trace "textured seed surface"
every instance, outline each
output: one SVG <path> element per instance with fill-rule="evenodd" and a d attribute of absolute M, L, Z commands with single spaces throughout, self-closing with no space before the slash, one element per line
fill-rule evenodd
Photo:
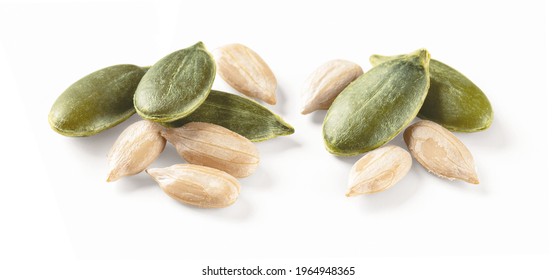
<path fill-rule="evenodd" d="M 216 75 L 216 65 L 211 55 L 206 49 L 203 43 L 199 42 L 191 47 L 177 51 L 168 55 L 157 62 L 149 69 L 139 84 L 134 97 L 134 105 L 139 115 L 143 118 L 159 122 L 167 122 L 176 120 L 187 116 L 203 103 L 209 93 Z"/>
<path fill-rule="evenodd" d="M 379 147 L 393 138 L 416 116 L 426 96 L 429 85 L 429 76 L 428 71 L 429 53 L 425 50 L 419 50 L 406 56 L 380 64 L 358 78 L 341 92 L 328 111 L 323 124 L 323 134 L 327 150 L 335 155 L 355 155 L 369 151 Z"/>
<path fill-rule="evenodd" d="M 229 206 L 237 200 L 240 190 L 240 185 L 236 178 L 222 171 L 213 168 L 191 164 L 179 164 L 164 168 L 152 168 L 147 170 L 147 173 L 156 181 L 165 193 L 174 199 L 186 204 L 204 208 L 220 208 Z"/>
<path fill-rule="evenodd" d="M 355 163 L 350 172 L 349 179 L 349 190 L 346 196 L 354 196 L 364 194 L 370 194 L 386 190 L 398 182 L 407 174 L 411 167 L 412 161 L 410 154 L 405 150 L 396 146 L 389 145 L 375 150 L 368 153 Z"/>
<path fill-rule="evenodd" d="M 108 155 L 109 169 L 108 182 L 115 181 L 121 177 L 133 175 L 143 171 L 161 154 L 166 144 L 166 140 L 160 134 L 162 126 L 147 120 L 142 120 L 131 125 L 124 130 L 117 139 Z"/>
<path fill-rule="evenodd" d="M 145 73 L 143 69 L 134 65 L 115 65 L 94 72 L 84 77 L 73 84 L 60 95 L 51 108 L 48 118 L 51 128 L 58 133 L 67 136 L 88 136 L 93 135 L 119 124 L 134 114 L 133 97 L 138 84 Z"/>
<path fill-rule="evenodd" d="M 322 65 L 318 68 L 309 76 L 304 85 L 302 92 L 303 105 L 301 113 L 303 114 L 307 114 L 317 110 L 327 110 L 339 93 L 354 80 L 363 74 L 362 68 L 358 65 L 352 62 L 345 60 L 332 60 Z"/>
<path fill-rule="evenodd" d="M 485 94 L 470 80 L 458 71 L 439 61 L 432 59 L 430 61 L 430 86 L 427 97 L 418 114 L 420 118 L 434 121 L 439 124 L 452 131 L 465 132 L 472 132 L 484 130 L 490 127 L 493 119 L 493 111 L 490 102 Z M 397 56 L 388 56 L 372 55 L 369 60 L 373 65 L 377 65 L 381 63 L 399 57 Z"/>
<path fill-rule="evenodd" d="M 189 122 L 203 122 L 216 124 L 222 126 L 243 136 L 254 142 L 264 141 L 275 137 L 289 135 L 294 133 L 294 128 L 283 120 L 282 118 L 263 106 L 249 99 L 236 95 L 224 92 L 212 90 L 205 102 L 196 110 L 186 118 L 170 123 L 166 123 L 165 126 L 175 127 L 179 127 Z"/>
<path fill-rule="evenodd" d="M 235 89 L 248 96 L 259 99 L 269 104 L 276 105 L 276 95 L 277 81 L 272 71 L 262 58 L 255 52 L 249 48 L 241 44 L 231 44 L 220 47 L 214 51 L 218 72 L 222 79 Z"/>
<path fill-rule="evenodd" d="M 430 121 L 420 121 L 407 128 L 404 133 L 404 139 L 410 151 L 416 160 L 430 172 L 444 178 L 452 180 L 456 179 L 465 181 L 474 184 L 478 184 L 479 182 L 473 158 L 471 154 L 464 144 L 452 133 L 438 124 Z"/>
<path fill-rule="evenodd" d="M 258 166 L 259 160 L 259 155 L 256 146 L 248 139 L 236 133 L 221 126 L 208 123 L 192 122 L 178 128 L 167 128 L 162 132 L 162 136 L 175 146 L 179 154 L 189 163 L 211 167 L 224 171 L 235 177 L 240 178 L 246 177 L 252 174 Z"/>

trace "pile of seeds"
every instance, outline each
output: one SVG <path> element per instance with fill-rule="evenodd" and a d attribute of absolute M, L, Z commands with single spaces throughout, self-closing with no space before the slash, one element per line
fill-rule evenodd
<path fill-rule="evenodd" d="M 167 55 L 150 67 L 140 67 L 133 65 L 116 65 L 93 72 L 73 84 L 61 94 L 52 106 L 48 119 L 53 130 L 65 136 L 90 136 L 115 126 L 137 112 L 143 119 L 127 127 L 117 139 L 108 156 L 110 169 L 107 181 L 111 182 L 123 177 L 137 174 L 145 170 L 169 196 L 183 203 L 206 208 L 226 207 L 234 203 L 239 195 L 240 185 L 237 179 L 251 175 L 259 165 L 259 154 L 253 142 L 263 141 L 280 136 L 294 134 L 294 129 L 277 115 L 258 103 L 242 96 L 211 89 L 217 73 L 235 89 L 247 96 L 260 99 L 270 104 L 276 104 L 276 78 L 265 62 L 252 50 L 240 44 L 227 45 L 216 50 L 216 62 L 202 42 L 192 46 Z M 167 141 L 174 145 L 179 154 L 189 163 L 178 164 L 165 168 L 147 168 L 163 151 Z"/>
<path fill-rule="evenodd" d="M 372 54 L 370 61 L 374 67 L 365 74 L 357 64 L 343 60 L 333 60 L 319 67 L 307 80 L 302 95 L 304 100 L 302 115 L 321 109 L 328 109 L 323 125 L 323 135 L 326 148 L 332 154 L 342 156 L 351 156 L 366 153 L 352 168 L 349 177 L 349 189 L 347 196 L 380 192 L 392 186 L 407 174 L 410 169 L 412 162 L 410 154 L 402 148 L 390 145 L 384 146 L 405 128 L 404 139 L 412 156 L 431 173 L 452 180 L 458 179 L 475 184 L 479 183 L 472 155 L 463 143 L 448 130 L 460 132 L 473 132 L 487 129 L 492 124 L 493 112 L 489 101 L 483 92 L 472 82 L 456 70 L 436 60 L 430 58 L 429 52 L 423 48 L 409 54 L 389 57 Z M 415 117 L 425 119 L 407 127 Z"/>

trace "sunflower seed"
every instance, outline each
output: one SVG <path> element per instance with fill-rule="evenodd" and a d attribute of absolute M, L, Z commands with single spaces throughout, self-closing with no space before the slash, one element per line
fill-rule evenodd
<path fill-rule="evenodd" d="M 301 113 L 303 114 L 307 114 L 317 110 L 327 110 L 339 93 L 354 80 L 363 74 L 362 68 L 358 65 L 350 61 L 338 59 L 330 61 L 322 65 L 313 72 L 306 81 L 302 92 L 303 106 Z"/>
<path fill-rule="evenodd" d="M 396 146 L 389 145 L 375 150 L 368 153 L 355 163 L 350 172 L 349 179 L 349 190 L 346 196 L 354 196 L 364 194 L 369 194 L 383 191 L 397 183 L 407 174 L 411 167 L 412 161 L 410 154 L 405 150 Z"/>
<path fill-rule="evenodd" d="M 236 178 L 222 171 L 213 168 L 191 164 L 178 164 L 165 168 L 151 168 L 146 171 L 159 185 L 165 193 L 174 199 L 183 203 L 205 208 L 220 208 L 229 206 L 237 200 L 240 190 L 240 185 Z"/>
<path fill-rule="evenodd" d="M 276 104 L 276 94 L 277 82 L 273 73 L 269 67 L 258 54 L 246 46 L 239 44 L 231 44 L 220 47 L 213 52 L 217 63 L 217 70 L 222 79 L 235 89 L 248 96 L 262 100 L 267 103 L 272 105 Z"/>
<path fill-rule="evenodd" d="M 136 174 L 146 169 L 161 153 L 166 145 L 166 140 L 160 134 L 162 127 L 159 125 L 150 121 L 142 120 L 131 125 L 124 130 L 117 139 L 108 155 L 109 167 L 110 171 L 107 181 L 112 182 L 122 177 Z"/>
<path fill-rule="evenodd" d="M 256 147 L 251 141 L 240 135 L 223 127 L 214 124 L 198 122 L 192 122 L 178 128 L 167 128 L 162 132 L 162 136 L 175 146 L 179 154 L 189 163 L 211 167 L 224 171 L 235 177 L 240 178 L 246 177 L 252 174 L 258 166 L 259 160 L 258 152 Z"/>
<path fill-rule="evenodd" d="M 404 133 L 404 140 L 415 159 L 430 172 L 440 177 L 452 180 L 459 179 L 474 184 L 478 184 L 479 182 L 473 158 L 470 152 L 462 142 L 452 133 L 440 125 L 433 122 L 424 120 L 416 123 L 407 128 Z"/>

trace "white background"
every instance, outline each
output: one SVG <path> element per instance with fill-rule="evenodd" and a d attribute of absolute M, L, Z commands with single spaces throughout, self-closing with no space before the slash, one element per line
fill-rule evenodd
<path fill-rule="evenodd" d="M 461 1 L 340 1 L 249 1 L 115 2 L 0 4 L 0 67 L 3 129 L 0 213 L 2 226 L 0 242 L 0 275 L 10 275 L 8 279 L 55 276 L 64 279 L 124 278 L 202 279 L 201 269 L 209 265 L 281 267 L 289 269 L 305 265 L 356 266 L 356 277 L 342 279 L 402 279 L 417 278 L 444 279 L 490 279 L 494 277 L 541 279 L 556 277 L 555 264 L 555 183 L 550 182 L 549 160 L 554 152 L 554 112 L 555 98 L 547 95 L 556 74 L 549 60 L 556 56 L 548 50 L 555 49 L 554 13 L 542 1 Z M 170 52 L 189 46 L 200 40 L 210 49 L 237 41 L 254 49 L 268 62 L 279 82 L 277 106 L 268 106 L 296 128 L 293 135 L 257 144 L 262 161 L 255 175 L 241 180 L 242 190 L 239 200 L 231 207 L 217 210 L 197 209 L 172 201 L 145 173 L 108 184 L 106 154 L 120 132 L 139 117 L 135 117 L 110 130 L 89 138 L 66 138 L 51 131 L 46 120 L 51 104 L 67 86 L 90 72 L 111 65 L 125 63 L 150 65 Z M 390 190 L 376 195 L 346 198 L 348 170 L 359 157 L 339 158 L 325 152 L 320 131 L 324 112 L 306 116 L 299 115 L 301 86 L 308 75 L 326 61 L 339 58 L 351 60 L 369 70 L 367 59 L 371 54 L 401 54 L 423 47 L 428 49 L 434 57 L 458 69 L 482 88 L 494 106 L 495 118 L 492 127 L 484 132 L 457 135 L 469 148 L 475 157 L 481 185 L 445 181 L 429 174 L 415 162 L 408 175 Z M 183 162 L 170 144 L 153 166 L 161 167 Z M 214 88 L 233 92 L 217 75 Z M 392 143 L 406 147 L 398 136 Z"/>

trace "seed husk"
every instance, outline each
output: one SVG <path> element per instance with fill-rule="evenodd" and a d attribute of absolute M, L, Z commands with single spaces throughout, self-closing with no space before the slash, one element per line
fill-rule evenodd
<path fill-rule="evenodd" d="M 412 163 L 412 159 L 409 153 L 405 150 L 397 146 L 389 145 L 369 152 L 356 162 L 351 169 L 349 177 L 349 190 L 346 196 L 353 196 L 365 194 L 369 194 L 383 191 L 391 187 L 403 178 L 407 174 L 411 167 Z"/>
<path fill-rule="evenodd" d="M 246 177 L 252 174 L 257 168 L 259 161 L 259 155 L 256 146 L 248 139 L 230 130 L 218 125 L 207 123 L 195 122 L 191 122 L 179 128 L 167 128 L 162 132 L 162 136 L 175 146 L 179 154 L 189 163 L 211 167 L 224 171 L 235 177 L 240 178 Z"/>
<path fill-rule="evenodd" d="M 493 119 L 493 112 L 492 107 L 487 97 L 479 87 L 461 73 L 447 65 L 435 59 L 431 59 L 429 67 L 430 69 L 430 87 L 425 101 L 418 114 L 419 118 L 433 121 L 452 131 L 461 132 L 474 132 L 484 130 L 490 127 Z M 389 56 L 371 55 L 370 60 L 371 64 L 375 66 L 383 62 L 397 58 L 398 56 Z"/>
<path fill-rule="evenodd" d="M 57 99 L 51 108 L 48 118 L 51 128 L 58 133 L 67 136 L 90 136 L 99 133 L 124 121 L 134 114 L 133 96 L 138 84 L 145 73 L 143 69 L 134 65 L 125 64 L 107 67 L 92 73 L 80 79 L 65 90 Z"/>
<path fill-rule="evenodd" d="M 256 98 L 272 105 L 276 104 L 276 95 L 277 81 L 272 71 L 262 58 L 253 50 L 241 44 L 230 44 L 220 47 L 214 51 L 215 58 L 218 66 L 217 70 L 222 79 L 235 89 L 249 97 Z"/>
<path fill-rule="evenodd" d="M 108 155 L 109 167 L 110 170 L 107 182 L 115 181 L 122 177 L 137 174 L 145 170 L 162 152 L 166 144 L 166 140 L 160 134 L 162 126 L 153 122 L 146 120 L 142 120 L 132 124 L 123 131 L 117 139 Z"/>
<path fill-rule="evenodd" d="M 440 125 L 430 121 L 424 120 L 416 123 L 408 127 L 404 133 L 404 139 L 411 153 L 416 160 L 430 172 L 440 177 L 452 180 L 459 179 L 474 184 L 478 184 L 479 182 L 473 158 L 470 152 L 464 144 L 452 133 Z"/>
<path fill-rule="evenodd" d="M 350 61 L 337 59 L 338 60 L 332 60 L 322 65 L 313 72 L 308 78 L 305 83 L 302 91 L 303 107 L 301 113 L 303 114 L 307 114 L 317 110 L 324 110 L 328 109 L 334 100 L 342 90 L 357 78 L 363 74 L 362 68 L 358 65 Z"/>
<path fill-rule="evenodd" d="M 188 115 L 201 105 L 208 95 L 216 75 L 216 65 L 211 54 L 206 49 L 202 41 L 188 48 L 177 51 L 166 56 L 151 66 L 139 84 L 134 97 L 134 105 L 139 115 L 143 118 L 158 122 L 169 122 L 183 118 Z"/>
<path fill-rule="evenodd" d="M 342 91 L 335 100 L 328 111 L 323 124 L 323 134 L 327 150 L 336 155 L 347 156 L 360 154 L 378 148 L 396 136 L 417 114 L 426 96 L 429 85 L 429 74 L 428 70 L 429 54 L 424 48 L 397 59 L 380 64 L 358 78 Z"/>
<path fill-rule="evenodd" d="M 151 168 L 146 171 L 159 185 L 165 193 L 174 199 L 183 203 L 204 208 L 223 208 L 231 205 L 237 200 L 240 190 L 240 185 L 236 178 L 225 172 L 213 168 L 191 164 L 177 164 L 166 168 Z"/>
<path fill-rule="evenodd" d="M 268 109 L 254 101 L 240 96 L 224 92 L 212 90 L 205 102 L 196 110 L 184 119 L 170 123 L 163 124 L 169 127 L 179 127 L 189 122 L 203 122 L 216 124 L 224 127 L 241 135 L 254 142 L 258 142 L 294 133 L 294 128 L 283 120 L 281 117 L 275 114 Z"/>

